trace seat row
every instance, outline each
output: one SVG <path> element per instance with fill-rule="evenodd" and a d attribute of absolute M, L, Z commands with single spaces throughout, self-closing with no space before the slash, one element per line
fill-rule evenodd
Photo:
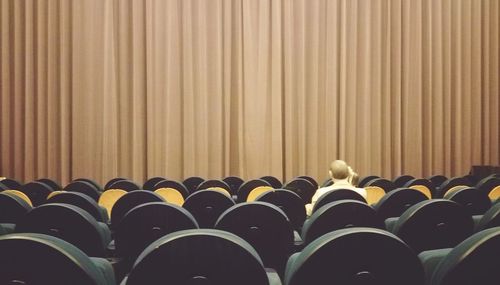
<path fill-rule="evenodd" d="M 209 229 L 185 230 L 166 235 L 156 240 L 141 253 L 129 274 L 118 283 L 124 285 L 147 284 L 222 284 L 264 285 L 349 284 L 424 285 L 498 284 L 496 267 L 499 261 L 500 228 L 492 228 L 475 234 L 453 248 L 422 252 L 418 255 L 396 236 L 383 230 L 361 227 L 338 230 L 325 234 L 288 259 L 285 273 L 282 278 L 272 270 L 266 268 L 259 255 L 248 242 L 231 233 Z M 107 259 L 89 257 L 75 246 L 61 239 L 46 235 L 25 233 L 0 236 L 0 263 L 0 284 L 42 284 L 113 285 L 118 284 L 114 276 L 112 264 Z"/>

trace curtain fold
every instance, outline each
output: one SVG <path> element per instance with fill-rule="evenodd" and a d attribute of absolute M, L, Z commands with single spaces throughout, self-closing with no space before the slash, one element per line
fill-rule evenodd
<path fill-rule="evenodd" d="M 375 174 L 390 178 L 403 174 L 425 177 L 435 174 L 465 175 L 472 165 L 500 164 L 500 86 L 500 5 L 498 0 L 210 0 L 48 0 L 0 0 L 0 175 L 26 181 L 48 176 L 67 184 L 73 178 L 90 177 L 101 183 L 119 175 L 141 182 L 154 175 L 179 180 L 194 175 L 210 178 L 238 175 L 246 179 L 272 174 L 285 181 L 299 175 L 310 175 L 321 181 L 326 178 L 329 161 L 343 158 L 361 175 Z"/>

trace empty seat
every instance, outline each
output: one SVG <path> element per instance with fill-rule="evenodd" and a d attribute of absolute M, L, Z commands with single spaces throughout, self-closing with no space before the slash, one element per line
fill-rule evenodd
<path fill-rule="evenodd" d="M 0 195 L 0 225 L 5 223 L 10 224 L 18 224 L 16 223 L 33 208 L 25 201 L 21 198 L 15 195 L 9 195 L 2 192 Z"/>
<path fill-rule="evenodd" d="M 53 191 L 57 191 L 62 189 L 61 185 L 59 183 L 52 179 L 46 178 L 40 178 L 42 179 L 38 179 L 35 181 L 41 182 L 49 186 Z"/>
<path fill-rule="evenodd" d="M 54 237 L 41 234 L 11 234 L 0 237 L 0 265 L 0 284 L 42 284 L 63 285 L 67 284 L 82 285 L 112 285 L 116 284 L 112 267 L 110 263 L 104 259 L 98 258 L 90 258 L 84 253 L 76 247 L 65 241 Z"/>
<path fill-rule="evenodd" d="M 106 184 L 105 183 L 104 190 L 112 189 L 111 186 L 116 182 L 122 180 L 128 180 L 127 178 L 119 177 L 118 177 L 110 179 Z"/>
<path fill-rule="evenodd" d="M 158 183 L 154 185 L 152 190 L 155 191 L 159 189 L 171 189 L 176 190 L 185 200 L 189 195 L 190 193 L 186 187 L 182 184 L 176 181 L 170 180 L 163 180 L 158 182 Z"/>
<path fill-rule="evenodd" d="M 452 192 L 448 191 L 444 198 L 456 202 L 465 207 L 470 215 L 481 215 L 485 213 L 489 209 L 491 205 L 491 201 L 486 194 L 472 187 L 468 187 Z"/>
<path fill-rule="evenodd" d="M 367 183 L 372 180 L 380 178 L 380 176 L 372 175 L 367 175 L 369 176 L 365 176 L 361 178 L 360 179 L 358 185 L 358 187 L 362 187 L 366 186 Z"/>
<path fill-rule="evenodd" d="M 230 197 L 232 196 L 230 190 L 231 192 L 231 190 L 228 184 L 221 180 L 211 179 L 213 180 L 207 180 L 198 185 L 196 191 L 202 190 L 209 189 L 215 190 L 224 193 Z"/>
<path fill-rule="evenodd" d="M 428 199 L 432 199 L 435 195 L 436 189 L 430 180 L 421 178 L 416 178 L 407 182 L 404 186 L 405 188 L 409 188 L 417 190 L 421 192 L 426 195 Z"/>
<path fill-rule="evenodd" d="M 6 178 L 7 179 L 0 180 L 0 183 L 6 186 L 5 189 L 6 191 L 7 189 L 14 190 L 21 190 L 22 184 L 14 179 Z"/>
<path fill-rule="evenodd" d="M 384 189 L 378 186 L 365 186 L 366 196 L 366 203 L 370 205 L 372 205 L 378 203 L 386 193 Z"/>
<path fill-rule="evenodd" d="M 40 205 L 44 203 L 48 195 L 53 191 L 54 191 L 51 187 L 44 183 L 36 181 L 25 184 L 25 185 L 22 186 L 22 190 L 20 190 L 30 198 L 30 200 L 35 207 Z"/>
<path fill-rule="evenodd" d="M 97 222 L 89 213 L 75 206 L 66 204 L 46 204 L 35 208 L 25 215 L 18 223 L 15 230 L 19 233 L 38 233 L 50 235 L 60 238 L 76 246 L 90 256 L 104 257 L 106 254 L 106 249 L 111 239 L 110 232 L 106 224 Z"/>
<path fill-rule="evenodd" d="M 95 185 L 90 182 L 89 182 L 82 180 L 77 180 L 79 181 L 74 181 L 70 183 L 64 187 L 64 191 L 81 193 L 86 195 L 91 198 L 95 201 L 97 202 L 98 201 L 101 194 L 99 190 Z"/>
<path fill-rule="evenodd" d="M 373 207 L 376 211 L 378 216 L 383 220 L 392 217 L 398 217 L 402 215 L 407 209 L 416 204 L 423 201 L 427 200 L 429 198 L 424 194 L 416 189 L 406 188 L 401 188 L 392 191 L 388 193 L 381 198 L 379 202 L 373 205 Z"/>
<path fill-rule="evenodd" d="M 202 178 L 197 176 L 193 176 L 185 179 L 182 183 L 188 190 L 190 194 L 194 193 L 196 191 L 198 186 L 204 181 L 206 181 Z"/>
<path fill-rule="evenodd" d="M 305 204 L 311 203 L 311 200 L 317 189 L 313 184 L 307 180 L 302 178 L 295 178 L 284 185 L 282 188 L 293 191 L 301 197 Z"/>
<path fill-rule="evenodd" d="M 381 178 L 375 178 L 366 183 L 365 183 L 363 187 L 372 186 L 376 186 L 381 188 L 384 189 L 385 192 L 389 192 L 395 189 L 396 188 L 393 182 L 387 179 Z"/>
<path fill-rule="evenodd" d="M 139 205 L 151 202 L 165 202 L 165 200 L 159 195 L 153 192 L 145 190 L 136 190 L 127 193 L 119 198 L 115 203 L 112 209 L 111 216 L 111 228 L 115 230 L 121 220 L 129 210 Z"/>
<path fill-rule="evenodd" d="M 140 190 L 140 187 L 134 182 L 130 180 L 118 180 L 110 185 L 108 189 L 119 189 L 124 190 L 128 192 L 136 190 Z"/>
<path fill-rule="evenodd" d="M 361 202 L 366 203 L 366 200 L 358 193 L 352 190 L 348 189 L 332 189 L 334 190 L 329 190 L 329 191 L 320 196 L 314 205 L 312 211 L 312 213 L 319 209 L 323 206 L 329 203 L 342 200 L 356 200 Z"/>
<path fill-rule="evenodd" d="M 392 234 L 379 229 L 369 228 L 349 228 L 328 233 L 320 237 L 310 244 L 299 253 L 292 255 L 287 264 L 284 285 L 310 285 L 343 284 L 402 285 L 422 285 L 424 278 L 424 271 L 416 254 L 402 241 Z"/>
<path fill-rule="evenodd" d="M 150 178 L 144 183 L 142 188 L 145 190 L 149 190 L 152 191 L 154 190 L 154 186 L 159 182 L 164 180 L 168 180 L 163 177 L 153 177 L 151 178 Z"/>
<path fill-rule="evenodd" d="M 253 190 L 258 188 L 263 190 L 264 191 L 266 191 L 272 189 L 271 185 L 266 181 L 261 179 L 253 179 L 245 182 L 241 185 L 237 192 L 237 202 L 241 203 L 242 202 L 246 202 L 248 197 Z"/>
<path fill-rule="evenodd" d="M 245 181 L 239 177 L 235 176 L 228 176 L 221 180 L 224 181 L 230 187 L 231 191 L 230 190 L 231 195 L 235 196 L 237 192 L 240 187 Z"/>
<path fill-rule="evenodd" d="M 106 209 L 99 206 L 97 202 L 90 197 L 84 194 L 76 192 L 68 192 L 64 191 L 48 199 L 45 203 L 60 203 L 73 205 L 78 207 L 86 211 L 94 217 L 98 222 L 102 222 L 107 223 L 108 221 L 108 215 Z"/>
<path fill-rule="evenodd" d="M 33 207 L 33 204 L 28 196 L 24 193 L 18 190 L 5 190 L 0 193 L 16 196 L 22 199 L 29 205 L 32 207 Z M 53 193 L 52 191 L 51 193 Z M 50 194 L 49 195 L 50 197 Z"/>
<path fill-rule="evenodd" d="M 197 222 L 189 212 L 181 207 L 163 202 L 151 202 L 139 205 L 128 211 L 116 229 L 115 236 L 115 242 L 117 255 L 129 259 L 134 260 L 152 242 L 165 235 L 176 231 L 190 229 L 198 228 Z"/>
<path fill-rule="evenodd" d="M 428 178 L 428 179 L 433 185 L 435 189 L 439 188 L 444 182 L 448 180 L 448 178 L 446 176 L 442 175 L 434 175 Z"/>
<path fill-rule="evenodd" d="M 444 182 L 440 187 L 436 189 L 435 196 L 433 197 L 439 198 L 443 198 L 447 191 L 457 186 L 472 186 L 468 180 L 463 178 L 464 177 L 453 177 Z"/>
<path fill-rule="evenodd" d="M 191 213 L 197 221 L 200 228 L 213 228 L 215 225 L 215 223 L 221 214 L 231 207 L 235 205 L 234 201 L 226 195 L 220 192 L 208 190 L 200 190 L 190 195 L 184 202 L 183 207 Z"/>
<path fill-rule="evenodd" d="M 500 247 L 500 228 L 496 227 L 479 232 L 468 238 L 456 246 L 452 249 L 436 250 L 421 253 L 419 256 L 426 269 L 426 285 L 465 285 L 474 284 L 489 285 L 498 284 L 498 265 L 500 261 L 499 249 Z"/>
<path fill-rule="evenodd" d="M 364 227 L 383 228 L 383 222 L 377 215 L 374 209 L 365 203 L 355 200 L 341 200 L 327 204 L 316 211 L 312 215 L 304 224 L 301 235 L 305 244 L 309 244 L 317 238 L 327 233 L 332 231 L 350 227 Z"/>
<path fill-rule="evenodd" d="M 227 232 L 209 229 L 189 230 L 176 232 L 165 236 L 154 242 L 144 250 L 135 263 L 130 274 L 122 284 L 127 285 L 135 285 L 180 284 L 256 285 L 276 285 L 281 284 L 279 277 L 271 273 L 266 273 L 259 255 L 249 243 L 237 236 Z"/>
<path fill-rule="evenodd" d="M 295 178 L 299 178 L 307 180 L 317 189 L 318 187 L 319 189 L 319 185 L 317 181 L 313 178 L 309 176 L 305 175 L 300 175 L 302 176 L 298 176 Z"/>
<path fill-rule="evenodd" d="M 233 233 L 244 239 L 253 246 L 261 257 L 266 267 L 273 268 L 281 274 L 283 272 L 287 258 L 291 252 L 294 239 L 293 231 L 289 221 L 285 213 L 277 207 L 271 204 L 263 202 L 249 202 L 236 205 L 230 208 L 220 216 L 216 224 L 215 228 Z"/>
<path fill-rule="evenodd" d="M 453 201 L 442 199 L 434 199 L 421 202 L 414 205 L 407 210 L 398 218 L 391 218 L 386 220 L 386 224 L 388 229 L 406 242 L 412 248 L 417 252 L 434 249 L 453 247 L 462 241 L 473 232 L 473 223 L 472 218 L 464 207 Z"/>
<path fill-rule="evenodd" d="M 394 185 L 396 188 L 400 188 L 404 187 L 405 184 L 409 181 L 413 179 L 415 179 L 415 177 L 410 175 L 401 175 L 397 177 L 393 180 Z"/>
<path fill-rule="evenodd" d="M 103 190 L 102 186 L 100 184 L 93 180 L 88 178 L 78 178 L 76 179 L 75 179 L 71 182 L 78 181 L 83 181 L 91 184 L 100 192 L 104 191 Z"/>
<path fill-rule="evenodd" d="M 108 216 L 108 221 L 111 217 L 112 209 L 117 200 L 127 193 L 126 191 L 118 189 L 108 189 L 102 193 L 99 199 L 98 204 L 102 207 L 106 209 Z"/>
<path fill-rule="evenodd" d="M 490 200 L 495 200 L 500 197 L 500 178 L 494 176 L 490 176 L 481 180 L 477 183 L 476 188 L 481 192 L 489 196 Z"/>
<path fill-rule="evenodd" d="M 256 198 L 256 201 L 266 202 L 274 205 L 281 209 L 286 214 L 289 219 L 292 226 L 295 230 L 301 229 L 306 218 L 306 213 L 304 205 L 302 199 L 295 193 L 289 190 L 283 189 L 275 189 L 277 190 L 268 191 L 262 194 Z"/>
<path fill-rule="evenodd" d="M 283 184 L 279 179 L 274 176 L 273 176 L 267 175 L 269 176 L 263 176 L 258 179 L 261 179 L 268 182 L 274 189 L 277 189 L 282 188 Z"/>

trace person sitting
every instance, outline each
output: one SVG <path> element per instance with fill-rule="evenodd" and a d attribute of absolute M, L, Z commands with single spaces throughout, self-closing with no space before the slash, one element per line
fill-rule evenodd
<path fill-rule="evenodd" d="M 366 198 L 367 194 L 365 188 L 358 188 L 353 185 L 357 185 L 358 175 L 349 167 L 345 161 L 341 160 L 334 160 L 330 165 L 329 174 L 332 179 L 333 183 L 332 185 L 326 187 L 320 188 L 316 191 L 312 198 L 311 203 L 306 205 L 306 212 L 309 217 L 312 213 L 312 209 L 314 208 L 314 205 L 321 196 L 331 190 L 340 189 L 349 189 L 354 191 Z"/>

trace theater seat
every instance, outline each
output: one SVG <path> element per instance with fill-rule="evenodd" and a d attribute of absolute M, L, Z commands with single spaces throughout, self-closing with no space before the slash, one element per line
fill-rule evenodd
<path fill-rule="evenodd" d="M 127 194 L 127 192 L 123 190 L 119 189 L 109 189 L 105 191 L 104 191 L 99 198 L 98 204 L 102 207 L 106 209 L 108 216 L 108 221 L 111 217 L 112 209 L 114 205 L 123 195 Z"/>
<path fill-rule="evenodd" d="M 253 179 L 245 182 L 240 186 L 236 194 L 237 196 L 237 203 L 246 202 L 250 194 L 255 190 L 261 192 L 261 193 L 265 191 L 270 190 L 272 189 L 271 185 L 266 181 L 261 179 Z M 253 196 L 254 199 L 257 196 Z M 263 191 L 261 191 L 257 190 L 259 189 Z"/>
<path fill-rule="evenodd" d="M 191 213 L 197 221 L 200 228 L 213 228 L 215 225 L 215 223 L 221 214 L 231 207 L 235 205 L 234 201 L 226 195 L 222 193 L 217 191 L 207 190 L 200 190 L 190 195 L 184 202 L 183 207 Z"/>
<path fill-rule="evenodd" d="M 26 184 L 22 186 L 21 192 L 22 192 L 27 195 L 32 203 L 35 207 L 40 205 L 44 203 L 47 197 L 50 193 L 54 191 L 53 189 L 46 184 L 41 182 L 35 181 Z"/>
<path fill-rule="evenodd" d="M 383 230 L 371 228 L 350 228 L 335 231 L 325 234 L 311 243 L 300 252 L 291 256 L 287 264 L 284 285 L 324 285 L 337 284 L 342 285 L 346 284 L 395 285 L 423 285 L 424 272 L 417 255 L 402 241 L 394 235 Z"/>
<path fill-rule="evenodd" d="M 68 192 L 64 191 L 54 196 L 49 198 L 45 203 L 60 203 L 73 205 L 78 207 L 86 211 L 90 214 L 99 222 L 108 223 L 108 215 L 106 209 L 100 206 L 99 206 L 97 202 L 87 195 L 77 192 Z"/>
<path fill-rule="evenodd" d="M 289 219 L 292 226 L 295 230 L 301 229 L 306 218 L 306 213 L 304 205 L 302 199 L 295 193 L 289 190 L 283 189 L 278 189 L 266 192 L 257 197 L 256 201 L 271 203 L 281 209 L 286 214 Z"/>
<path fill-rule="evenodd" d="M 45 284 L 58 285 L 112 285 L 116 284 L 112 267 L 105 259 L 90 258 L 84 253 L 76 247 L 65 241 L 51 236 L 30 233 L 32 234 L 11 234 L 0 237 L 0 284 L 30 284 L 41 285 Z"/>
<path fill-rule="evenodd" d="M 146 190 L 136 190 L 127 193 L 119 198 L 114 205 L 110 216 L 111 218 L 111 228 L 115 230 L 121 220 L 129 210 L 141 204 L 152 202 L 165 202 L 165 200 L 159 195 L 153 192 Z"/>
<path fill-rule="evenodd" d="M 470 215 L 483 215 L 491 206 L 491 202 L 489 198 L 486 193 L 482 192 L 477 189 L 472 187 L 468 187 L 464 186 L 465 188 L 450 192 L 450 190 L 445 194 L 444 198 L 454 201 L 465 207 Z"/>
<path fill-rule="evenodd" d="M 403 240 L 413 249 L 418 253 L 426 250 L 453 247 L 473 233 L 473 222 L 472 218 L 468 213 L 465 207 L 453 201 L 442 199 L 434 199 L 417 203 L 404 212 L 399 218 L 391 218 L 386 220 L 386 227 Z"/>
<path fill-rule="evenodd" d="M 198 186 L 204 181 L 206 181 L 202 178 L 197 176 L 191 176 L 193 177 L 189 177 L 184 180 L 183 180 L 182 184 L 186 187 L 190 194 L 194 193 L 197 189 Z"/>
<path fill-rule="evenodd" d="M 500 227 L 500 203 L 498 203 L 491 206 L 491 208 L 483 215 L 476 216 L 474 217 L 478 220 L 475 226 L 475 232 L 478 232 L 489 228 L 496 227 Z"/>
<path fill-rule="evenodd" d="M 116 229 L 115 238 L 116 251 L 118 256 L 133 260 L 152 242 L 165 235 L 176 231 L 190 229 L 198 228 L 197 222 L 188 211 L 178 206 L 172 204 L 168 204 L 164 202 L 151 202 L 143 204 L 137 206 L 128 211 Z"/>
<path fill-rule="evenodd" d="M 230 190 L 231 195 L 235 196 L 237 192 L 240 187 L 245 181 L 239 177 L 235 176 L 228 176 L 222 179 L 222 181 L 226 183 L 230 187 L 231 191 Z"/>
<path fill-rule="evenodd" d="M 11 195 L 1 192 L 0 195 L 0 225 L 5 223 L 10 224 L 17 224 L 20 219 L 29 212 L 32 208 L 26 201 L 19 197 L 15 195 Z"/>
<path fill-rule="evenodd" d="M 238 204 L 230 208 L 221 215 L 216 223 L 215 228 L 233 233 L 244 239 L 254 247 L 263 260 L 265 267 L 269 267 L 274 269 L 281 274 L 285 266 L 286 260 L 291 252 L 294 240 L 294 234 L 288 218 L 284 212 L 277 207 L 271 204 L 263 202 L 247 202 Z"/>
<path fill-rule="evenodd" d="M 383 228 L 383 222 L 377 215 L 374 209 L 365 203 L 355 200 L 346 199 L 330 203 L 317 210 L 304 224 L 301 237 L 306 245 L 310 243 L 320 236 L 332 231 L 350 227 L 364 227 Z"/>
<path fill-rule="evenodd" d="M 149 178 L 143 185 L 142 189 L 147 190 L 153 191 L 154 190 L 154 186 L 159 182 L 167 179 L 163 177 L 151 177 L 153 178 Z"/>
<path fill-rule="evenodd" d="M 312 211 L 312 213 L 316 212 L 317 210 L 326 205 L 329 203 L 337 201 L 346 200 L 354 200 L 362 202 L 366 204 L 366 202 L 365 198 L 358 193 L 352 190 L 348 189 L 334 189 L 328 191 L 319 197 L 319 198 L 314 205 Z"/>
<path fill-rule="evenodd" d="M 495 227 L 479 232 L 468 238 L 453 248 L 447 249 L 428 251 L 423 252 L 419 256 L 425 268 L 426 274 L 426 285 L 464 285 L 475 284 L 488 285 L 499 284 L 498 271 L 498 265 L 500 262 L 500 227 Z"/>
<path fill-rule="evenodd" d="M 282 188 L 292 191 L 300 196 L 305 204 L 307 204 L 311 203 L 311 200 L 317 189 L 313 184 L 306 179 L 300 178 L 296 178 L 286 183 Z"/>
<path fill-rule="evenodd" d="M 377 212 L 377 215 L 384 221 L 391 217 L 398 217 L 402 215 L 407 209 L 416 204 L 423 201 L 427 200 L 428 198 L 425 194 L 415 189 L 407 188 L 400 188 L 392 191 L 386 194 L 380 199 L 378 203 L 374 204 L 373 207 Z"/>
<path fill-rule="evenodd" d="M 277 274 L 270 271 L 266 273 L 259 255 L 249 243 L 234 234 L 222 231 L 210 229 L 200 229 L 198 230 L 188 230 L 176 232 L 165 236 L 154 242 L 144 250 L 135 263 L 128 277 L 123 280 L 122 285 L 137 285 L 184 284 L 251 285 L 277 285 L 282 284 Z"/>
<path fill-rule="evenodd" d="M 78 180 L 70 183 L 64 187 L 64 190 L 70 192 L 75 192 L 84 194 L 90 197 L 95 201 L 97 202 L 98 201 L 101 194 L 98 187 L 93 184 L 90 182 L 82 180 Z"/>
<path fill-rule="evenodd" d="M 75 206 L 67 204 L 46 204 L 35 208 L 25 215 L 17 224 L 15 230 L 18 233 L 39 233 L 54 236 L 62 239 L 78 247 L 89 256 L 102 257 L 106 257 L 106 249 L 111 239 L 111 234 L 106 224 L 97 222 L 94 217 L 87 212 Z"/>

